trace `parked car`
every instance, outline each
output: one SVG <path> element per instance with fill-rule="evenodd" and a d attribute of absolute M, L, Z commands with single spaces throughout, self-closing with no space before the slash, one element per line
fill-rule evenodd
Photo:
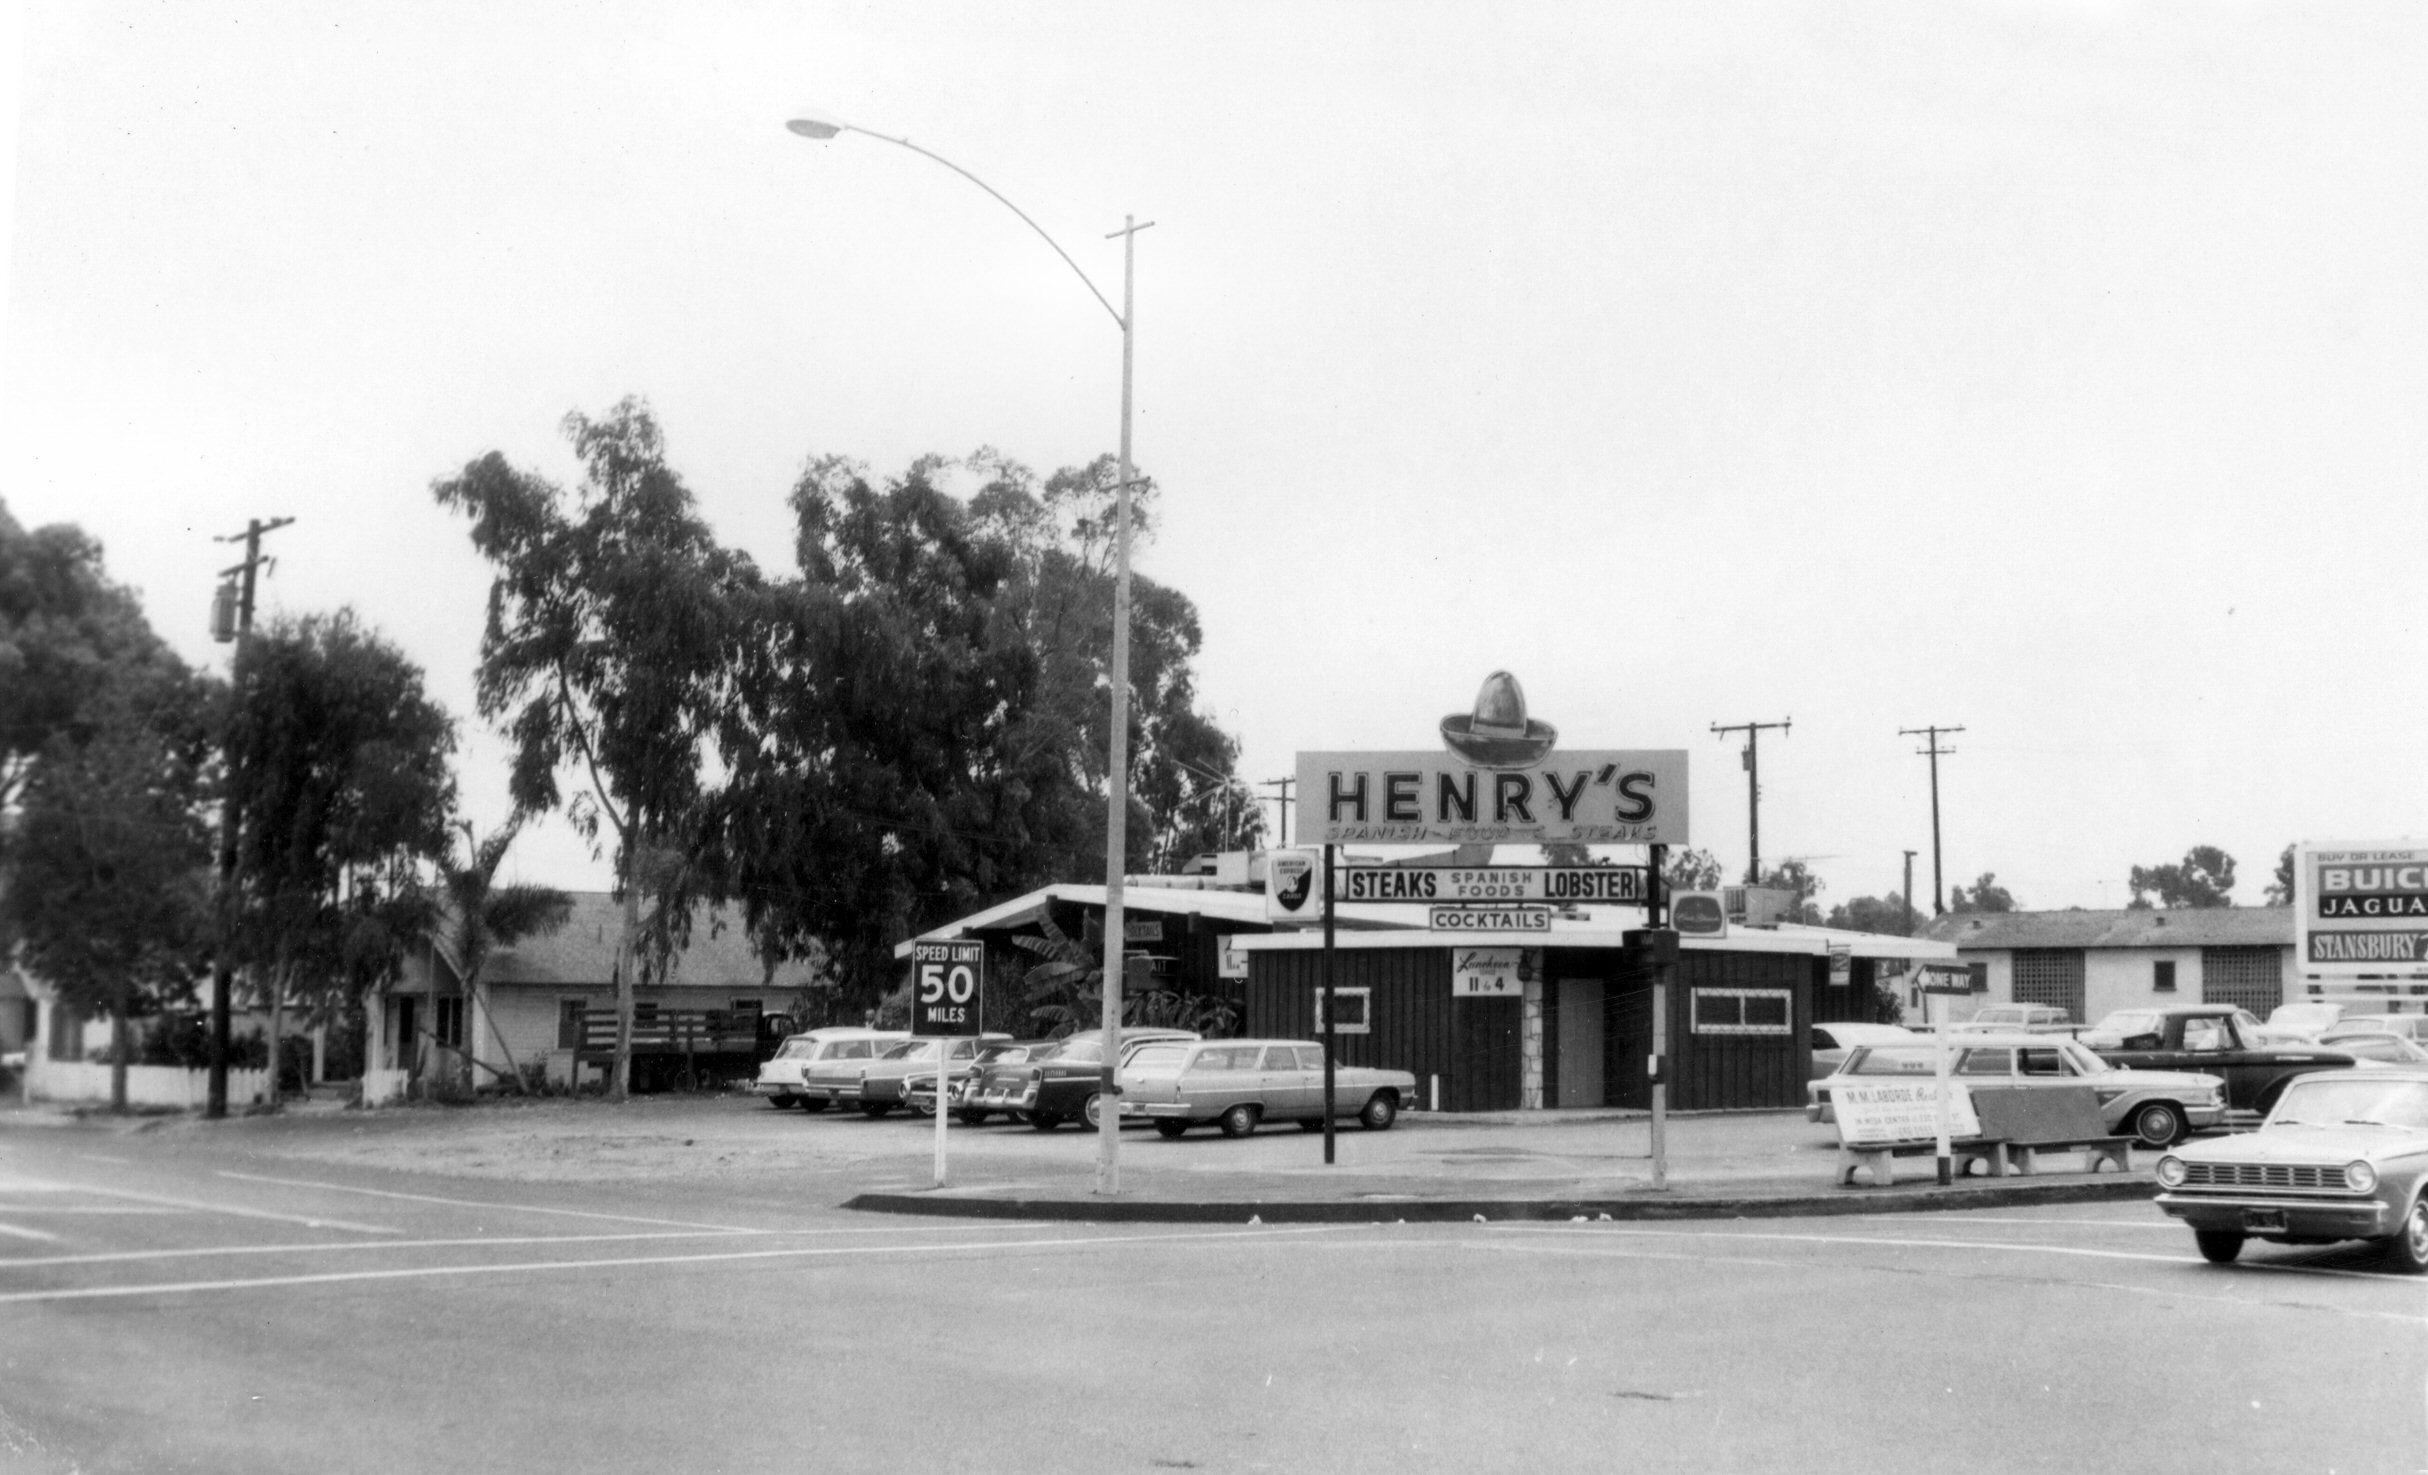
<path fill-rule="evenodd" d="M 2367 1032 L 2342 1036 L 2330 1042 L 2337 1051 L 2355 1056 L 2356 1061 L 2389 1064 L 2408 1064 L 2428 1062 L 2428 1049 L 2406 1035 L 2383 1032 Z"/>
<path fill-rule="evenodd" d="M 1011 1114 L 1039 1130 L 1051 1130 L 1076 1117 L 1092 1128 L 1099 1127 L 1104 1041 L 1102 1029 L 1070 1034 L 1024 1060 L 996 1062 L 980 1072 L 964 1099 L 964 1106 L 969 1111 Z M 1124 1061 L 1147 1043 L 1198 1040 L 1197 1032 L 1167 1028 L 1123 1028 L 1120 1033 Z"/>
<path fill-rule="evenodd" d="M 771 1059 L 762 1064 L 753 1086 L 753 1093 L 768 1098 L 771 1106 L 780 1109 L 798 1105 L 810 1112 L 823 1111 L 831 1101 L 831 1090 L 823 1081 L 814 1089 L 805 1078 L 813 1066 L 831 1065 L 843 1070 L 867 1061 L 884 1048 L 908 1038 L 905 1032 L 852 1027 L 826 1027 L 788 1036 Z"/>
<path fill-rule="evenodd" d="M 2266 1043 L 2254 1037 L 2252 1015 L 2229 1005 L 2182 1005 L 2123 1011 L 2109 1015 L 2080 1039 L 2112 1064 L 2134 1068 L 2202 1071 L 2225 1080 L 2228 1126 L 2253 1127 L 2269 1112 L 2286 1083 L 2302 1074 L 2351 1067 L 2356 1057 L 2315 1045 Z"/>
<path fill-rule="evenodd" d="M 1009 1034 L 997 1032 L 976 1036 L 908 1038 L 887 1047 L 873 1059 L 860 1062 L 847 1079 L 833 1080 L 830 1097 L 838 1107 L 857 1107 L 871 1118 L 884 1116 L 903 1104 L 902 1086 L 905 1075 L 924 1068 L 931 1074 L 941 1061 L 949 1068 L 974 1061 L 983 1045 L 1010 1040 Z M 814 1067 L 804 1077 L 812 1082 L 822 1079 L 825 1075 Z"/>
<path fill-rule="evenodd" d="M 1814 1023 L 1811 1030 L 1812 1079 L 1820 1079 L 1836 1072 L 1854 1048 L 1862 1045 L 1900 1043 L 1926 1043 L 1928 1038 L 1902 1026 L 1855 1022 Z"/>
<path fill-rule="evenodd" d="M 948 1101 L 956 1118 L 973 1125 L 984 1124 L 994 1113 L 969 1106 L 967 1094 L 988 1067 L 999 1064 L 1007 1066 L 1019 1065 L 1041 1052 L 1050 1050 L 1059 1042 L 1049 1039 L 1003 1041 L 983 1047 L 973 1059 L 956 1062 L 949 1068 Z M 902 1100 L 907 1109 L 919 1116 L 932 1116 L 935 1109 L 935 1072 L 929 1068 L 906 1073 L 902 1080 Z"/>
<path fill-rule="evenodd" d="M 1325 1112 L 1325 1066 L 1322 1046 L 1307 1040 L 1235 1039 L 1149 1044 L 1129 1054 L 1119 1075 L 1122 1116 L 1150 1120 L 1165 1138 L 1179 1138 L 1190 1126 L 1214 1123 L 1228 1137 L 1248 1136 L 1265 1120 L 1291 1120 L 1311 1130 L 1321 1128 Z M 1416 1080 L 1409 1071 L 1337 1065 L 1332 1068 L 1334 1113 L 1356 1118 L 1363 1129 L 1386 1130 L 1394 1123 L 1403 1104 L 1415 1100 Z"/>
<path fill-rule="evenodd" d="M 2190 1225 L 2202 1256 L 2215 1264 L 2231 1263 L 2251 1237 L 2284 1244 L 2319 1244 L 2351 1239 L 2378 1240 L 2398 1267 L 2416 1273 L 2428 1269 L 2428 1205 L 2421 1190 L 2428 1181 L 2428 1067 L 2310 1073 L 2288 1083 L 2258 1131 L 2186 1147 L 2159 1160 L 2160 1209 Z"/>
<path fill-rule="evenodd" d="M 2005 1031 L 2056 1032 L 2071 1029 L 2075 1023 L 2066 1010 L 2057 1006 L 2030 1004 L 1983 1005 L 1972 1017 L 1951 1026 L 1953 1032 Z"/>
<path fill-rule="evenodd" d="M 2416 1042 L 2428 1042 L 2428 1014 L 2346 1015 L 2333 1026 L 2320 1034 L 2318 1043 L 2333 1048 L 2344 1048 L 2351 1038 L 2388 1034 L 2398 1035 Z"/>
<path fill-rule="evenodd" d="M 2065 1036 L 1982 1033 L 1950 1036 L 1949 1048 L 1951 1080 L 1966 1085 L 2037 1086 L 2092 1085 L 2098 1094 L 2103 1124 L 2111 1134 L 2135 1136 L 2143 1146 L 2163 1149 L 2194 1131 L 2216 1126 L 2223 1114 L 2222 1081 L 2202 1073 L 2119 1068 L 2111 1065 L 2078 1042 Z M 1837 1074 L 1808 1084 L 1808 1120 L 1835 1122 L 1829 1094 L 1836 1086 L 1893 1077 L 1928 1077 L 1935 1074 L 1939 1046 L 1929 1041 L 1859 1047 Z"/>
<path fill-rule="evenodd" d="M 2262 1041 L 2276 1043 L 2316 1043 L 2323 1032 L 2338 1023 L 2344 1014 L 2344 1005 L 2317 1001 L 2298 1001 L 2281 1004 L 2272 1010 L 2266 1021 L 2259 1026 L 2257 1037 Z"/>

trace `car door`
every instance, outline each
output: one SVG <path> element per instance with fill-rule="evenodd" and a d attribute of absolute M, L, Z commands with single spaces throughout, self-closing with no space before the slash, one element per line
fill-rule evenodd
<path fill-rule="evenodd" d="M 1265 1119 L 1271 1120 L 1319 1118 L 1323 1104 L 1320 1073 L 1311 1075 L 1302 1064 L 1297 1047 L 1285 1043 L 1264 1046 L 1258 1070 Z"/>

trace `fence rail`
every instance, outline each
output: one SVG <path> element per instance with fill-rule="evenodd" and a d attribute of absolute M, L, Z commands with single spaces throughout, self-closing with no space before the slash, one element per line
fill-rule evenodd
<path fill-rule="evenodd" d="M 687 1054 L 750 1053 L 758 1049 L 761 1013 L 723 1009 L 661 1008 L 635 1013 L 631 1045 L 636 1054 Z M 580 1045 L 576 1049 L 577 1056 L 585 1059 L 613 1055 L 618 1025 L 612 1012 L 587 1012 L 583 1015 Z"/>

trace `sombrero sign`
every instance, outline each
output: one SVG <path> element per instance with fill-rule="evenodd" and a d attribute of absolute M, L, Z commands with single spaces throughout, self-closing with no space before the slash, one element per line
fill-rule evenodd
<path fill-rule="evenodd" d="M 1326 842 L 1687 844 L 1687 756 L 1684 750 L 1559 750 L 1555 728 L 1529 716 L 1521 687 L 1507 671 L 1487 677 L 1470 712 L 1448 714 L 1441 722 L 1441 750 L 1300 753 L 1296 779 L 1303 839 Z"/>

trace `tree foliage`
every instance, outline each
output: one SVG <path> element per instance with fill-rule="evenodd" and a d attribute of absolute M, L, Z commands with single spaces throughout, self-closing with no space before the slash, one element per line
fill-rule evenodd
<path fill-rule="evenodd" d="M 1664 877 L 1665 885 L 1672 890 L 1708 891 L 1716 889 L 1722 884 L 1723 870 L 1716 856 L 1706 849 L 1685 849 L 1677 852 L 1669 858 Z"/>
<path fill-rule="evenodd" d="M 1761 886 L 1792 891 L 1795 896 L 1793 920 L 1807 924 L 1821 924 L 1823 917 L 1813 898 L 1825 889 L 1826 883 L 1812 871 L 1802 859 L 1790 858 L 1770 868 L 1762 877 Z"/>
<path fill-rule="evenodd" d="M 2234 905 L 2229 894 L 2235 882 L 2235 860 L 2213 845 L 2197 845 L 2188 850 L 2180 862 L 2149 867 L 2133 866 L 2129 872 L 2130 909 L 2150 909 L 2154 903 L 2163 908 L 2220 908 Z"/>
<path fill-rule="evenodd" d="M 444 852 L 455 790 L 448 762 L 455 746 L 452 722 L 425 693 L 420 669 L 346 610 L 282 622 L 244 639 L 236 657 L 236 693 L 226 725 L 227 797 L 235 814 L 236 860 L 229 926 L 232 959 L 247 966 L 277 1012 L 291 999 L 323 1017 L 394 971 L 406 945 L 424 927 L 429 904 L 419 881 L 423 866 Z"/>
<path fill-rule="evenodd" d="M 2003 913 L 2016 911 L 2017 904 L 2011 892 L 1997 884 L 1994 873 L 1984 871 L 1970 890 L 1961 885 L 1950 888 L 1949 911 L 1953 913 Z"/>
<path fill-rule="evenodd" d="M 21 794 L 36 760 L 55 736 L 81 746 L 104 720 L 138 719 L 156 731 L 191 736 L 205 720 L 206 692 L 147 624 L 135 593 L 107 578 L 101 544 L 73 525 L 50 525 L 27 533 L 0 501 L 0 812 Z M 104 691 L 111 693 L 107 703 L 94 701 Z"/>
<path fill-rule="evenodd" d="M 571 914 L 572 898 L 561 890 L 536 884 L 499 884 L 495 877 L 524 819 L 520 814 L 482 840 L 468 821 L 459 824 L 463 839 L 462 856 L 444 852 L 436 859 L 443 905 L 435 925 L 457 971 L 466 1006 L 462 1085 L 467 1091 L 477 1084 L 471 1078 L 474 1040 L 483 1025 L 496 1030 L 482 985 L 488 959 L 498 949 L 511 947 L 526 938 L 559 930 Z M 508 1050 L 505 1077 L 522 1089 L 523 1079 Z"/>
<path fill-rule="evenodd" d="M 9 873 L 0 895 L 22 961 L 80 1014 L 107 1010 L 117 1023 L 112 1100 L 123 1108 L 130 1018 L 188 992 L 209 937 L 209 831 L 202 807 L 203 783 L 198 750 L 173 745 L 118 691 L 80 707 L 74 726 L 82 741 L 64 730 L 54 734 L 31 770 L 8 851 Z"/>
<path fill-rule="evenodd" d="M 492 452 L 432 487 L 438 502 L 471 518 L 473 545 L 495 568 L 477 683 L 479 713 L 504 727 L 515 745 L 509 788 L 519 809 L 538 813 L 560 807 L 595 845 L 603 825 L 613 838 L 615 876 L 627 906 L 617 972 L 618 1037 L 611 1083 L 618 1096 L 627 1088 L 636 972 L 660 975 L 668 955 L 682 943 L 699 874 L 692 839 L 704 796 L 704 743 L 740 715 L 733 683 L 746 664 L 764 656 L 742 648 L 752 631 L 738 611 L 760 591 L 751 559 L 717 544 L 680 477 L 666 464 L 662 434 L 646 404 L 628 397 L 598 421 L 574 412 L 562 423 L 585 472 L 572 497 Z M 583 785 L 567 800 L 559 780 L 570 768 Z M 641 904 L 645 892 L 659 925 L 644 929 Z"/>
<path fill-rule="evenodd" d="M 2263 905 L 2285 906 L 2293 904 L 2295 888 L 2295 846 L 2288 843 L 2280 854 L 2271 879 L 2263 893 Z"/>
<path fill-rule="evenodd" d="M 1859 897 L 1832 907 L 1825 924 L 1830 927 L 1886 935 L 1911 935 L 1915 914 L 1904 897 L 1893 891 L 1882 897 Z"/>

